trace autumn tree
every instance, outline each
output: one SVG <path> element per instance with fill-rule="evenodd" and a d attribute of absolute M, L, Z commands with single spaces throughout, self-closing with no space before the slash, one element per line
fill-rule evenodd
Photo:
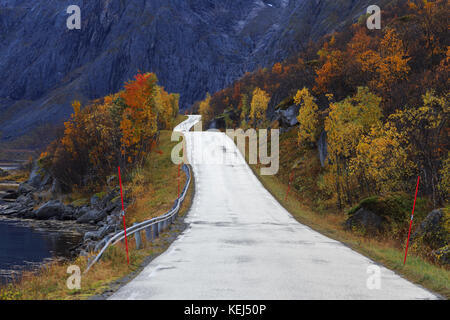
<path fill-rule="evenodd" d="M 406 79 L 410 68 L 408 64 L 409 58 L 403 44 L 403 42 L 398 36 L 394 29 L 389 28 L 385 32 L 384 36 L 380 43 L 379 50 L 375 51 L 370 49 L 361 53 L 358 57 L 358 61 L 361 63 L 362 71 L 367 72 L 372 75 L 372 79 L 368 82 L 372 89 L 377 89 L 381 92 L 390 93 L 391 88 L 398 80 Z"/>
<path fill-rule="evenodd" d="M 353 178 L 350 171 L 350 160 L 354 157 L 357 146 L 362 135 L 370 131 L 373 126 L 380 126 L 381 112 L 380 105 L 381 99 L 373 94 L 365 87 L 359 87 L 357 92 L 353 97 L 349 97 L 340 102 L 331 104 L 329 114 L 325 121 L 325 129 L 327 133 L 329 160 L 329 165 L 332 174 L 331 178 L 334 185 L 337 196 L 337 204 L 340 209 L 344 200 L 348 203 L 352 203 L 353 195 L 352 182 Z"/>
<path fill-rule="evenodd" d="M 248 99 L 248 95 L 244 94 L 241 94 L 240 107 L 241 112 L 240 115 L 240 123 L 242 128 L 246 128 L 248 124 L 247 125 L 247 120 L 249 116 L 250 111 L 250 107 Z"/>
<path fill-rule="evenodd" d="M 262 90 L 258 87 L 254 89 L 251 104 L 250 117 L 253 122 L 254 129 L 255 127 L 256 129 L 257 122 L 260 121 L 265 121 L 265 118 L 268 105 L 270 98 L 268 94 L 263 90 Z"/>
<path fill-rule="evenodd" d="M 449 131 L 450 105 L 449 101 L 450 95 L 437 96 L 432 89 L 422 96 L 423 102 L 422 106 L 416 107 L 406 107 L 390 115 L 389 120 L 396 125 L 399 131 L 404 132 L 409 143 L 409 156 L 412 162 L 417 165 L 417 174 L 421 176 L 422 186 L 424 193 L 430 194 L 435 205 L 443 202 L 443 196 L 439 193 L 438 186 L 440 180 L 439 175 L 442 165 L 442 160 L 447 154 L 449 147 Z"/>
<path fill-rule="evenodd" d="M 298 105 L 300 105 L 299 114 L 297 118 L 299 122 L 298 137 L 298 141 L 299 145 L 310 145 L 315 143 L 317 139 L 319 132 L 319 122 L 318 107 L 315 102 L 315 98 L 310 94 L 309 90 L 306 87 L 301 90 L 298 90 L 294 98 L 294 102 Z"/>
<path fill-rule="evenodd" d="M 208 92 L 204 100 L 200 102 L 199 109 L 199 113 L 201 114 L 203 122 L 206 123 L 210 121 L 211 121 L 214 116 L 213 111 L 211 107 L 211 96 Z"/>
<path fill-rule="evenodd" d="M 120 127 L 122 135 L 122 154 L 129 164 L 134 163 L 137 161 L 142 162 L 144 153 L 148 151 L 152 145 L 158 131 L 157 120 L 157 108 L 154 100 L 154 96 L 157 79 L 156 75 L 152 73 L 140 74 L 135 75 L 135 80 L 126 83 L 122 96 L 126 104 L 129 108 L 125 108 Z"/>
<path fill-rule="evenodd" d="M 397 128 L 388 122 L 383 125 L 373 126 L 369 132 L 362 136 L 356 148 L 356 156 L 350 160 L 351 174 L 357 177 L 361 190 L 361 194 L 369 195 L 375 193 L 398 191 L 403 189 L 402 183 L 403 179 L 411 173 L 412 165 L 408 160 L 407 155 L 407 145 L 405 135 L 398 132 Z"/>
<path fill-rule="evenodd" d="M 178 109 L 178 95 L 170 95 L 161 87 L 157 85 L 157 79 L 155 75 L 150 73 L 143 74 L 139 73 L 134 80 L 127 82 L 124 91 L 95 100 L 83 108 L 78 100 L 73 102 L 73 113 L 69 120 L 65 122 L 64 136 L 58 141 L 53 142 L 41 156 L 39 161 L 62 185 L 66 191 L 75 186 L 79 188 L 86 187 L 95 189 L 97 185 L 104 184 L 104 180 L 109 174 L 115 173 L 119 164 L 125 173 L 128 165 L 140 166 L 156 140 L 159 130 L 171 127 L 175 113 Z"/>

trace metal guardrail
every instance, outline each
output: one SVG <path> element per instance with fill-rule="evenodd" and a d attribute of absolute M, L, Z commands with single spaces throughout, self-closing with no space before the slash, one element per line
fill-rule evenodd
<path fill-rule="evenodd" d="M 165 230 L 168 226 L 174 222 L 178 215 L 179 210 L 186 196 L 191 179 L 191 168 L 184 163 L 181 169 L 185 172 L 187 179 L 186 183 L 181 193 L 179 198 L 176 199 L 172 208 L 170 211 L 160 216 L 133 225 L 126 230 L 127 233 L 127 237 L 134 235 L 136 239 L 137 244 L 141 242 L 141 238 L 140 231 L 145 230 L 147 238 L 152 240 L 158 237 L 161 231 Z M 109 238 L 107 242 L 95 258 L 95 259 L 90 262 L 84 273 L 87 273 L 90 269 L 101 257 L 110 245 L 113 245 L 125 238 L 125 232 L 121 231 Z"/>

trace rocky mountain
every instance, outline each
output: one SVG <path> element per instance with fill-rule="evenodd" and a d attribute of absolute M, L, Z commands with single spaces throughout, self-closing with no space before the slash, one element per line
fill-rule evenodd
<path fill-rule="evenodd" d="M 365 12 L 366 7 L 379 1 L 359 0 L 119 0 L 0 0 L 0 143 L 12 141 L 41 126 L 40 134 L 34 134 L 34 139 L 26 140 L 29 147 L 43 141 L 46 125 L 60 123 L 71 114 L 70 102 L 77 98 L 83 102 L 120 90 L 124 82 L 132 78 L 138 70 L 155 72 L 163 86 L 170 92 L 181 93 L 180 108 L 186 108 L 197 99 L 202 99 L 207 91 L 214 92 L 228 85 L 247 71 L 270 65 L 301 49 L 302 45 L 336 29 Z M 69 15 L 66 11 L 69 5 L 78 5 L 81 9 L 81 30 L 70 30 L 65 26 Z"/>

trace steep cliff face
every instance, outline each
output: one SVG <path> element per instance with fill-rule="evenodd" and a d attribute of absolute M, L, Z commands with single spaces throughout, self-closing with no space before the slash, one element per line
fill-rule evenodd
<path fill-rule="evenodd" d="M 168 91 L 181 93 L 181 108 L 187 107 L 196 100 L 203 98 L 207 91 L 214 92 L 229 84 L 245 72 L 280 61 L 301 48 L 302 44 L 338 28 L 346 21 L 357 18 L 372 1 L 358 0 L 247 0 L 243 1 L 225 0 L 50 0 L 43 1 L 26 0 L 0 0 L 0 132 L 0 142 L 11 141 L 37 127 L 60 122 L 71 114 L 70 102 L 75 99 L 86 101 L 120 90 L 124 82 L 132 78 L 138 70 L 156 72 L 161 83 Z M 66 26 L 67 7 L 73 3 L 81 7 L 82 30 L 68 30 Z"/>

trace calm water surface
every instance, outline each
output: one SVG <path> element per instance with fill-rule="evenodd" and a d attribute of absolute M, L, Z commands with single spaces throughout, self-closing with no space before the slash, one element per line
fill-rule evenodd
<path fill-rule="evenodd" d="M 28 270 L 36 268 L 43 262 L 47 261 L 53 257 L 70 257 L 70 249 L 82 241 L 82 235 L 77 233 L 49 230 L 32 226 L 26 222 L 18 220 L 6 220 L 2 219 L 0 222 L 0 284 L 4 284 L 8 282 L 15 276 L 20 275 L 21 270 Z"/>

